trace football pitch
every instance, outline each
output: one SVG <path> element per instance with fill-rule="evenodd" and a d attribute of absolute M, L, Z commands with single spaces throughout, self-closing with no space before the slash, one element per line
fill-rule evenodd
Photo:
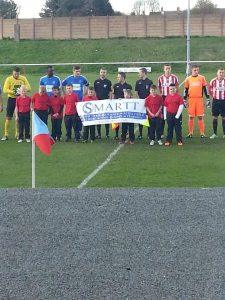
<path fill-rule="evenodd" d="M 11 125 L 9 141 L 0 143 L 0 240 L 0 256 L 2 264 L 0 278 L 0 299 L 161 299 L 225 299 L 224 237 L 225 219 L 224 199 L 225 173 L 225 143 L 220 119 L 218 129 L 218 139 L 209 140 L 212 130 L 211 109 L 206 109 L 205 121 L 207 138 L 200 139 L 196 119 L 194 137 L 187 140 L 187 110 L 183 111 L 183 131 L 184 143 L 183 147 L 177 147 L 175 140 L 171 147 L 159 146 L 150 147 L 145 127 L 142 141 L 136 140 L 134 145 L 126 144 L 121 146 L 113 138 L 115 134 L 111 129 L 109 141 L 105 137 L 105 129 L 102 125 L 102 139 L 88 144 L 68 142 L 56 143 L 50 156 L 46 157 L 36 148 L 36 189 L 31 190 L 31 145 L 25 142 L 18 144 L 14 137 L 14 121 Z M 74 61 L 93 62 L 122 60 L 145 61 L 185 60 L 185 38 L 169 38 L 167 39 L 119 39 L 103 41 L 22 41 L 18 44 L 11 41 L 0 41 L 1 60 L 5 63 L 28 63 L 69 62 Z M 192 38 L 192 60 L 224 60 L 224 46 L 225 38 Z M 37 91 L 40 77 L 44 75 L 45 67 L 27 68 L 26 75 L 32 86 L 32 93 Z M 98 76 L 99 66 L 93 67 L 82 66 L 82 72 L 92 84 Z M 201 72 L 208 81 L 215 77 L 218 65 L 205 65 L 201 65 Z M 173 71 L 179 78 L 181 84 L 185 78 L 185 66 L 172 65 Z M 162 64 L 152 67 L 152 73 L 148 76 L 155 83 L 162 70 Z M 71 67 L 56 68 L 56 73 L 62 80 L 71 73 Z M 108 78 L 115 84 L 117 66 L 109 66 Z M 4 94 L 4 111 L 0 115 L 0 138 L 3 134 L 6 102 Z M 0 68 L 0 84 L 11 72 L 11 68 Z M 127 74 L 127 82 L 134 86 L 138 74 Z M 81 189 L 77 189 L 95 170 L 100 170 Z M 65 139 L 65 127 L 63 123 L 63 139 Z M 179 91 L 183 94 L 183 86 Z M 49 118 L 49 130 L 51 126 Z"/>
<path fill-rule="evenodd" d="M 150 148 L 147 138 L 147 128 L 143 134 L 144 139 L 141 141 L 136 140 L 135 145 L 125 144 L 111 161 L 95 176 L 87 183 L 86 187 L 152 187 L 221 187 L 225 185 L 225 170 L 224 166 L 225 162 L 224 147 L 225 141 L 222 137 L 221 122 L 219 122 L 219 138 L 215 140 L 205 139 L 200 139 L 196 122 L 195 137 L 190 140 L 184 138 L 184 147 L 177 147 L 175 140 L 173 146 L 168 148 L 156 145 Z M 55 145 L 50 157 L 46 157 L 37 150 L 36 153 L 36 186 L 39 188 L 62 187 L 76 187 L 100 165 L 104 162 L 107 158 L 118 146 L 118 141 L 113 141 L 114 133 L 110 132 L 110 140 L 105 140 L 104 129 L 102 125 L 102 140 L 87 144 L 77 143 L 79 144 L 61 142 Z M 27 188 L 31 187 L 31 145 L 24 143 L 20 144 L 13 138 L 14 128 L 12 123 L 11 130 L 11 138 L 9 141 L 0 143 L 0 150 L 1 156 L 0 165 L 1 173 L 0 188 Z M 212 132 L 212 124 L 211 110 L 206 108 L 206 133 L 209 138 Z M 38 75 L 26 74 L 32 86 L 32 92 L 37 91 L 39 79 L 42 74 Z M 185 109 L 183 116 L 183 136 L 187 136 L 187 113 Z M 97 67 L 96 72 L 85 73 L 91 84 L 98 75 Z M 127 82 L 133 86 L 137 78 L 136 74 L 127 75 Z M 3 129 L 5 112 L 0 114 L 1 134 L 3 134 Z M 211 72 L 206 73 L 202 72 L 206 77 L 208 81 L 214 77 L 215 73 Z M 116 81 L 116 73 L 109 73 L 108 77 L 114 84 Z M 148 76 L 155 82 L 159 74 L 154 72 Z M 185 79 L 185 74 L 176 72 L 181 82 Z M 59 77 L 64 78 L 67 74 L 61 73 Z M 64 124 L 63 126 L 63 137 L 65 137 Z M 0 81 L 3 82 L 3 74 Z M 179 92 L 183 92 L 182 86 Z M 4 96 L 4 104 L 6 99 Z"/>

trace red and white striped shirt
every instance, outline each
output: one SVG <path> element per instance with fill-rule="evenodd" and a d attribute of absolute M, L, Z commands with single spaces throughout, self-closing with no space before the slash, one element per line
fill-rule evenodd
<path fill-rule="evenodd" d="M 162 75 L 158 78 L 158 87 L 160 91 L 162 96 L 167 96 L 169 93 L 169 88 L 170 84 L 173 84 L 178 85 L 179 83 L 178 77 L 176 75 L 172 74 L 169 76 L 168 77 L 164 74 Z"/>
<path fill-rule="evenodd" d="M 209 90 L 210 94 L 213 98 L 213 99 L 218 100 L 225 100 L 225 78 L 224 78 L 221 80 L 220 81 L 217 77 L 213 79 L 210 82 Z"/>

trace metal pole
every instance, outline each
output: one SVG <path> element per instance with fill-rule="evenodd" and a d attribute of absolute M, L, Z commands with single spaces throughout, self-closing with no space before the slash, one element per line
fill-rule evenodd
<path fill-rule="evenodd" d="M 34 111 L 32 111 L 32 188 L 33 190 L 36 186 L 35 171 L 35 143 L 33 139 L 34 133 Z"/>
<path fill-rule="evenodd" d="M 186 75 L 188 76 L 190 73 L 190 0 L 188 0 L 188 4 L 187 17 L 187 60 Z"/>

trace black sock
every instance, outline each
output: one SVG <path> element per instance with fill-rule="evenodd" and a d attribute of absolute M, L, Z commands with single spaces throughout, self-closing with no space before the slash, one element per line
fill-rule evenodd
<path fill-rule="evenodd" d="M 225 136 L 225 120 L 223 119 L 222 118 L 222 122 L 223 132 Z"/>
<path fill-rule="evenodd" d="M 218 120 L 217 119 L 213 119 L 213 128 L 214 134 L 218 135 L 217 134 Z"/>

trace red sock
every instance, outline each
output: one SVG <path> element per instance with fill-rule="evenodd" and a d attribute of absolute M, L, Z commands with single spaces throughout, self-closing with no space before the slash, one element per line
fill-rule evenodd
<path fill-rule="evenodd" d="M 194 118 L 190 119 L 189 119 L 188 125 L 189 129 L 189 134 L 192 134 L 193 136 L 194 126 Z"/>
<path fill-rule="evenodd" d="M 198 123 L 200 134 L 203 135 L 205 134 L 205 127 L 204 120 L 202 119 L 197 121 L 199 122 Z"/>

